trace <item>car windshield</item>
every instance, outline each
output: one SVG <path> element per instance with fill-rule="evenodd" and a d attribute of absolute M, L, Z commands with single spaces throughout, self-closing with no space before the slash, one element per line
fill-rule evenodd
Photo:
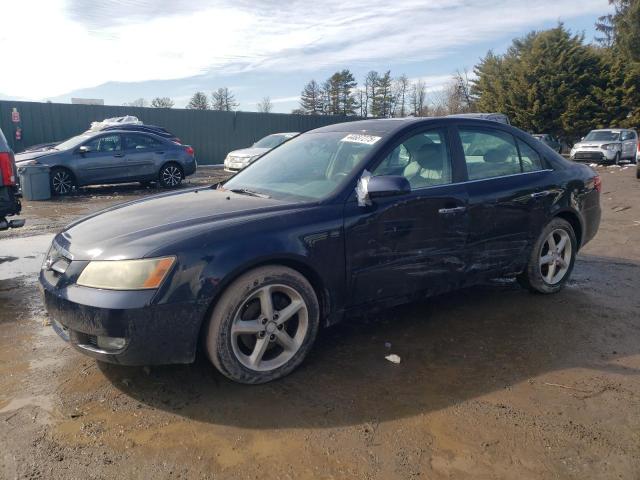
<path fill-rule="evenodd" d="M 381 137 L 351 134 L 343 132 L 327 132 L 325 133 L 309 133 L 296 137 L 278 148 L 268 153 L 233 177 L 223 185 L 223 189 L 264 195 L 280 199 L 319 200 L 334 192 L 347 177 L 356 169 L 360 167 L 364 158 Z"/>
<path fill-rule="evenodd" d="M 82 134 L 71 138 L 55 146 L 55 150 L 67 150 L 72 149 L 78 146 L 91 138 L 91 135 Z"/>
<path fill-rule="evenodd" d="M 619 140 L 620 135 L 620 131 L 591 131 L 585 138 L 584 140 L 591 141 L 615 141 Z"/>
<path fill-rule="evenodd" d="M 277 134 L 273 134 L 263 138 L 255 143 L 254 143 L 253 147 L 264 148 L 274 148 L 284 142 L 287 138 L 286 136 Z"/>

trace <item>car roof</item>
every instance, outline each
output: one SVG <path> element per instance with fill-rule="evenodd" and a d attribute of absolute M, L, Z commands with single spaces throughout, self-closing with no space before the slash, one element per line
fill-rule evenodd
<path fill-rule="evenodd" d="M 386 137 L 405 129 L 406 128 L 421 125 L 438 124 L 442 125 L 451 124 L 473 126 L 489 125 L 493 128 L 504 128 L 510 130 L 515 128 L 508 124 L 474 116 L 446 116 L 442 117 L 411 117 L 361 120 L 334 124 L 312 130 L 311 133 L 332 132 L 359 133 L 368 133 Z"/>
<path fill-rule="evenodd" d="M 103 134 L 104 135 L 122 134 L 147 135 L 156 138 L 164 140 L 169 140 L 168 138 L 154 133 L 150 131 L 132 130 L 122 129 L 112 129 L 106 130 L 102 130 L 94 131 L 88 131 L 79 135 L 86 135 L 92 137 Z"/>

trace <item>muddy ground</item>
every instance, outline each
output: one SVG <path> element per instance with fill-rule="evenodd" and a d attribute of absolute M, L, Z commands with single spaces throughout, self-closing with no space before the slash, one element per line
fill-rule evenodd
<path fill-rule="evenodd" d="M 26 228 L 0 234 L 0 478 L 110 478 L 321 479 L 560 478 L 640 478 L 640 184 L 633 168 L 600 168 L 603 179 L 603 221 L 598 236 L 580 253 L 570 285 L 554 296 L 531 295 L 510 282 L 498 282 L 383 312 L 372 318 L 356 318 L 323 332 L 312 354 L 300 369 L 286 379 L 263 386 L 239 386 L 222 377 L 201 357 L 194 365 L 145 368 L 121 367 L 96 363 L 64 344 L 50 328 L 37 289 L 36 272 L 53 233 L 78 216 L 121 201 L 151 193 L 135 186 L 92 188 L 66 200 L 25 203 Z M 192 182 L 215 181 L 218 172 L 210 171 Z M 403 361 L 396 366 L 383 358 L 389 353 L 399 354 Z"/>

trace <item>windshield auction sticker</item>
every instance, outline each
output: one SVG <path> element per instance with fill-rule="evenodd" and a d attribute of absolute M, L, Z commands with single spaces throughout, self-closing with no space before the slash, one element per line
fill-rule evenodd
<path fill-rule="evenodd" d="M 381 137 L 369 135 L 359 134 L 350 134 L 346 136 L 340 141 L 347 142 L 365 144 L 370 145 L 374 144 L 381 139 Z"/>

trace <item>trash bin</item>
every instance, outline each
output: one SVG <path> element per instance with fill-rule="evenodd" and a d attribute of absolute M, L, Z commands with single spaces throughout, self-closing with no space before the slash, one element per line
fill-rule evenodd
<path fill-rule="evenodd" d="M 30 165 L 32 166 L 19 167 L 18 171 L 23 198 L 26 200 L 47 200 L 51 198 L 50 185 L 49 167 L 41 165 Z"/>

